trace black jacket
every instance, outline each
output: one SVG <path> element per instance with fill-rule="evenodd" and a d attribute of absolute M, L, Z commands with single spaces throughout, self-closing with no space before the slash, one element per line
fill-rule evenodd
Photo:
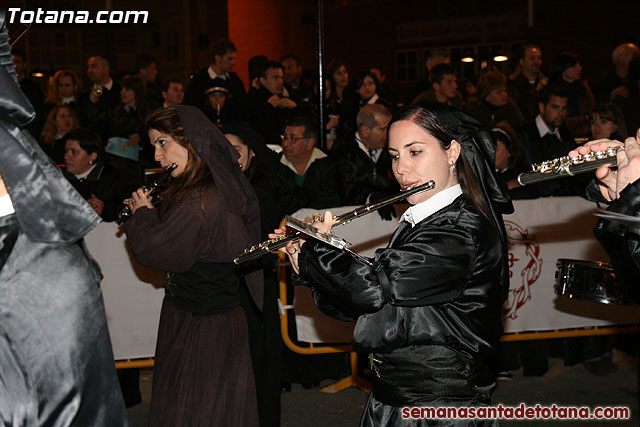
<path fill-rule="evenodd" d="M 386 355 L 403 354 L 406 349 L 422 360 L 421 374 L 398 385 L 407 394 L 427 391 L 433 398 L 453 396 L 440 394 L 449 384 L 446 379 L 435 390 L 421 390 L 426 379 L 437 377 L 438 355 L 430 351 L 433 347 L 450 349 L 469 365 L 466 375 L 470 384 L 491 384 L 488 361 L 495 349 L 501 334 L 501 274 L 504 260 L 499 236 L 494 227 L 460 195 L 454 202 L 421 221 L 413 228 L 405 222 L 396 232 L 387 248 L 376 250 L 373 267 L 345 252 L 315 241 L 307 241 L 299 255 L 300 276 L 295 276 L 296 280 L 305 280 L 313 288 L 316 303 L 324 312 L 337 318 L 357 320 L 352 341 L 358 351 Z M 374 382 L 374 395 L 386 392 L 383 378 Z M 395 371 L 403 371 L 403 362 L 396 360 Z M 397 378 L 397 373 L 389 372 L 389 376 Z"/>
<path fill-rule="evenodd" d="M 567 153 L 577 147 L 576 143 L 568 130 L 564 125 L 559 128 L 561 140 L 554 135 L 548 134 L 541 138 L 534 121 L 520 129 L 518 135 L 522 145 L 525 163 L 529 165 L 559 158 L 567 155 Z M 529 185 L 514 190 L 509 194 L 515 199 L 531 199 L 546 196 L 584 196 L 586 187 L 593 176 L 593 172 L 572 177 L 567 177 Z"/>
<path fill-rule="evenodd" d="M 108 165 L 98 164 L 84 180 L 80 181 L 72 174 L 65 171 L 64 175 L 85 200 L 94 195 L 104 203 L 104 208 L 101 216 L 105 222 L 115 221 L 119 212 L 124 208 L 123 200 L 131 196 L 131 193 L 137 189 L 136 183 L 132 183 L 128 184 L 120 175 L 118 170 Z"/>
<path fill-rule="evenodd" d="M 383 149 L 376 164 L 359 146 L 356 141 L 352 139 L 337 142 L 330 156 L 337 165 L 341 180 L 342 188 L 345 198 L 344 202 L 348 205 L 360 205 L 367 202 L 367 198 L 371 195 L 371 201 L 375 201 L 381 198 L 399 192 L 399 186 L 393 176 L 391 168 L 391 159 L 386 149 Z"/>
<path fill-rule="evenodd" d="M 293 213 L 300 209 L 305 208 L 325 209 L 343 205 L 343 198 L 340 179 L 336 165 L 330 157 L 314 160 L 307 170 L 304 176 L 304 181 L 302 185 L 298 185 L 295 172 L 281 163 L 272 163 L 272 181 L 280 218 Z"/>
<path fill-rule="evenodd" d="M 121 88 L 114 80 L 111 90 L 103 87 L 102 94 L 96 103 L 92 103 L 89 96 L 90 90 L 82 94 L 78 102 L 78 111 L 80 120 L 84 127 L 90 128 L 99 134 L 106 141 L 109 135 L 109 131 L 108 124 L 105 120 L 115 109 L 120 103 L 120 98 Z"/>
<path fill-rule="evenodd" d="M 266 102 L 273 94 L 268 90 L 263 87 L 259 89 L 251 89 L 245 98 L 241 110 L 240 117 L 251 124 L 252 128 L 258 132 L 263 137 L 265 144 L 281 145 L 281 138 L 286 120 L 297 115 L 299 109 L 295 108 L 277 108 Z"/>

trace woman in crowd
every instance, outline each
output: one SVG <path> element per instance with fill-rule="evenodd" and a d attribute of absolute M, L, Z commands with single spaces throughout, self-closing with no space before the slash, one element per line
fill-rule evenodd
<path fill-rule="evenodd" d="M 334 141 L 342 136 L 342 129 L 338 126 L 343 113 L 345 97 L 347 93 L 346 90 L 349 84 L 349 75 L 345 63 L 340 61 L 333 61 L 328 65 L 327 74 L 329 79 L 329 83 L 328 87 L 330 91 L 327 95 L 326 102 L 326 113 L 329 120 L 324 122 L 332 125 L 329 131 L 330 138 Z M 335 132 L 330 130 L 335 128 Z"/>
<path fill-rule="evenodd" d="M 40 144 L 45 152 L 55 163 L 60 165 L 64 163 L 65 145 L 65 135 L 71 131 L 77 129 L 79 126 L 77 115 L 71 107 L 65 104 L 58 104 L 51 109 L 48 115 L 40 139 Z"/>
<path fill-rule="evenodd" d="M 603 138 L 623 141 L 626 137 L 627 131 L 624 119 L 620 110 L 616 105 L 610 102 L 605 102 L 597 105 L 592 111 L 590 121 L 591 140 L 603 139 Z"/>
<path fill-rule="evenodd" d="M 435 189 L 415 194 L 407 199 L 410 205 L 388 247 L 377 251 L 372 265 L 351 255 L 314 240 L 289 243 L 285 249 L 296 273 L 294 280 L 313 287 L 315 302 L 322 310 L 339 318 L 357 320 L 353 340 L 356 350 L 370 354 L 373 388 L 361 420 L 362 426 L 403 425 L 402 406 L 459 406 L 488 405 L 495 382 L 489 364 L 501 333 L 501 307 L 508 289 L 506 242 L 501 213 L 513 212 L 512 204 L 493 175 L 494 142 L 488 133 L 477 128 L 476 122 L 465 114 L 442 104 L 425 103 L 407 107 L 394 117 L 389 128 L 389 152 L 393 158 L 393 173 L 403 189 L 435 180 Z M 331 233 L 332 214 L 326 211 L 323 222 L 318 221 L 313 224 L 322 231 Z M 469 425 L 467 420 L 446 425 Z M 490 421 L 473 425 L 493 425 Z"/>
<path fill-rule="evenodd" d="M 332 61 L 328 67 L 328 75 L 331 83 L 332 91 L 329 99 L 339 104 L 342 102 L 346 89 L 349 83 L 349 75 L 345 63 L 340 61 Z"/>
<path fill-rule="evenodd" d="M 121 81 L 120 103 L 106 120 L 106 125 L 109 130 L 110 137 L 107 143 L 107 152 L 129 160 L 137 161 L 142 168 L 147 168 L 155 166 L 153 159 L 153 151 L 150 145 L 144 129 L 144 121 L 149 110 L 146 99 L 146 88 L 142 80 L 138 77 L 127 76 Z M 119 167 L 126 169 L 126 165 L 122 163 Z"/>
<path fill-rule="evenodd" d="M 155 150 L 155 159 L 165 168 L 173 163 L 178 164 L 167 187 L 160 195 L 161 201 L 156 208 L 147 197 L 143 189 L 139 189 L 126 202 L 134 214 L 125 224 L 125 230 L 135 257 L 141 264 L 168 272 L 165 278 L 165 296 L 162 307 L 156 351 L 149 424 L 155 426 L 234 425 L 253 426 L 258 424 L 257 406 L 246 319 L 240 304 L 239 287 L 244 286 L 245 278 L 239 268 L 233 264 L 233 257 L 260 240 L 260 222 L 257 198 L 253 190 L 237 164 L 238 154 L 214 124 L 197 108 L 189 106 L 157 109 L 147 121 L 149 137 Z M 262 308 L 262 271 L 246 276 L 250 294 L 258 309 Z"/>
<path fill-rule="evenodd" d="M 123 180 L 115 169 L 104 162 L 104 147 L 100 138 L 95 132 L 87 129 L 78 129 L 69 133 L 66 138 L 64 160 L 66 165 L 65 176 L 75 188 L 104 221 L 116 221 L 118 212 L 122 209 L 122 202 L 133 189 Z"/>
<path fill-rule="evenodd" d="M 513 100 L 508 97 L 506 76 L 497 71 L 488 71 L 479 78 L 478 83 L 477 99 L 468 103 L 464 110 L 470 115 L 478 120 L 488 129 L 500 125 L 507 125 L 514 129 L 517 129 L 524 124 L 524 118 L 518 106 Z"/>
<path fill-rule="evenodd" d="M 568 52 L 563 52 L 554 59 L 550 83 L 557 82 L 568 90 L 568 97 L 567 116 L 565 123 L 575 137 L 583 137 L 588 136 L 589 131 L 588 126 L 588 118 L 595 104 L 595 98 L 586 80 L 582 79 L 582 67 L 579 59 L 575 54 Z"/>
<path fill-rule="evenodd" d="M 68 104 L 76 108 L 76 105 L 80 91 L 80 79 L 71 69 L 63 69 L 56 72 L 49 82 L 48 93 L 44 104 L 50 108 L 60 103 Z"/>
<path fill-rule="evenodd" d="M 356 118 L 360 108 L 367 104 L 381 104 L 392 110 L 391 103 L 377 94 L 377 87 L 378 83 L 374 74 L 369 71 L 365 71 L 358 74 L 346 92 L 340 126 L 343 130 L 343 135 L 351 137 L 356 131 Z"/>

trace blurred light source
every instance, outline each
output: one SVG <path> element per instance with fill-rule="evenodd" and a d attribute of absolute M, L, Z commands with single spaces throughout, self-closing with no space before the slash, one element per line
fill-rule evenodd
<path fill-rule="evenodd" d="M 508 60 L 508 57 L 505 55 L 497 55 L 492 59 L 496 62 L 503 62 Z"/>
<path fill-rule="evenodd" d="M 472 57 L 470 56 L 466 56 L 461 58 L 461 62 L 467 63 L 471 63 L 475 61 L 476 60 Z"/>
<path fill-rule="evenodd" d="M 43 78 L 45 76 L 43 72 L 33 72 L 31 75 L 32 77 L 37 78 Z"/>

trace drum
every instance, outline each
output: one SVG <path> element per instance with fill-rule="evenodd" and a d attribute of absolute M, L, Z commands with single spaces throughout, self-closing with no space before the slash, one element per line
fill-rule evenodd
<path fill-rule="evenodd" d="M 632 302 L 622 287 L 616 282 L 614 270 L 611 265 L 603 262 L 597 262 L 567 259 L 558 259 L 556 265 L 557 269 L 555 277 L 555 293 L 570 298 L 608 304 L 632 304 Z"/>

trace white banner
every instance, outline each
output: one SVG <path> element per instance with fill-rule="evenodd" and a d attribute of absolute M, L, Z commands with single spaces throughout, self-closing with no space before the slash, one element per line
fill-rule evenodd
<path fill-rule="evenodd" d="M 108 323 L 114 354 L 116 360 L 132 358 L 152 357 L 155 353 L 155 348 L 161 305 L 164 294 L 162 287 L 163 273 L 154 271 L 138 264 L 133 257 L 127 243 L 125 234 L 121 233 L 115 223 L 102 223 L 85 237 L 87 247 L 100 266 L 104 277 L 101 283 Z"/>
<path fill-rule="evenodd" d="M 613 306 L 564 298 L 553 293 L 557 258 L 609 261 L 606 254 L 594 237 L 592 231 L 596 219 L 593 215 L 597 208 L 595 204 L 576 197 L 515 201 L 515 214 L 504 217 L 509 239 L 511 286 L 508 300 L 504 307 L 505 332 L 548 330 L 640 322 L 640 311 L 637 306 Z M 103 292 L 112 342 L 116 359 L 135 358 L 153 356 L 162 297 L 162 273 L 154 272 L 137 264 L 130 253 L 124 235 L 118 234 L 118 227 L 112 223 L 102 223 L 85 238 L 88 248 L 100 265 L 104 276 L 101 286 Z M 295 291 L 295 308 L 298 340 L 305 342 L 345 343 L 351 341 L 353 324 L 332 319 L 321 313 L 314 305 L 309 288 L 298 287 Z M 335 228 L 335 233 L 353 244 L 352 249 L 364 256 L 372 256 L 376 248 L 386 246 L 390 236 L 398 225 L 397 219 L 383 222 L 375 211 L 346 225 Z M 309 208 L 297 212 L 294 216 L 301 219 L 313 213 Z M 356 207 L 335 208 L 336 215 Z"/>

